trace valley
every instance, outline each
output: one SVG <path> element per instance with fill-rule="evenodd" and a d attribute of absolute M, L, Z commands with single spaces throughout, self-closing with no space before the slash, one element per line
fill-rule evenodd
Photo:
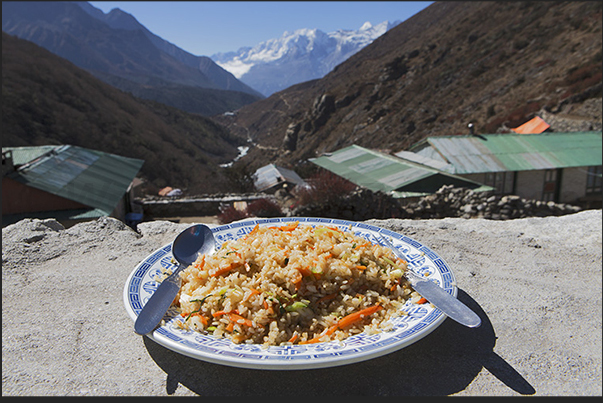
<path fill-rule="evenodd" d="M 278 149 L 272 153 L 253 149 L 239 163 L 248 165 L 250 171 L 269 162 L 276 162 L 290 168 L 299 166 L 304 160 L 354 144 L 396 152 L 407 149 L 413 144 L 428 136 L 468 134 L 467 125 L 472 122 L 478 134 L 504 132 L 527 121 L 540 112 L 571 117 L 586 100 L 601 98 L 601 6 L 594 2 L 510 2 L 438 2 L 395 27 L 341 64 L 323 78 L 298 84 L 242 108 L 233 116 L 212 118 L 239 135 L 251 136 L 255 143 Z M 586 113 L 576 117 L 588 121 L 595 130 L 601 130 L 600 116 Z M 288 133 L 295 133 L 295 144 L 285 142 Z"/>
<path fill-rule="evenodd" d="M 168 185 L 191 194 L 250 191 L 243 185 L 257 168 L 273 162 L 307 177 L 317 170 L 307 160 L 354 144 L 391 153 L 405 150 L 428 136 L 468 134 L 467 124 L 472 123 L 477 134 L 504 133 L 539 114 L 559 128 L 567 127 L 601 131 L 601 5 L 597 2 L 542 2 L 436 2 L 407 20 L 390 28 L 323 76 L 294 84 L 263 98 L 206 57 L 193 57 L 154 35 L 127 13 L 112 12 L 111 18 L 75 3 L 47 14 L 72 19 L 71 27 L 88 32 L 86 42 L 71 42 L 83 49 L 104 31 L 103 44 L 111 50 L 110 57 L 135 57 L 129 49 L 137 43 L 145 46 L 147 58 L 116 65 L 103 72 L 95 67 L 67 61 L 59 45 L 75 40 L 72 31 L 40 35 L 43 47 L 31 43 L 40 32 L 22 11 L 7 13 L 12 2 L 3 2 L 3 28 L 14 34 L 3 33 L 3 146 L 73 144 L 146 160 L 142 173 L 150 195 Z M 212 84 L 191 86 L 186 74 L 171 82 L 169 71 L 193 72 L 195 62 L 207 72 L 220 72 Z M 137 71 L 138 78 L 120 73 L 124 67 L 144 64 L 144 60 L 159 62 L 152 68 L 161 73 L 152 77 Z M 120 26 L 121 40 L 137 40 L 120 48 L 113 44 Z M 88 61 L 106 57 L 95 44 Z"/>

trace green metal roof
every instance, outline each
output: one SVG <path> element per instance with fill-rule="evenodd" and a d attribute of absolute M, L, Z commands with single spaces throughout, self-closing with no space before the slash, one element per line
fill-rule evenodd
<path fill-rule="evenodd" d="M 104 212 L 108 215 L 112 212 L 142 166 L 144 161 L 79 147 L 66 145 L 67 146 L 54 146 L 45 153 L 28 162 L 20 162 L 21 166 L 7 176 L 26 185 L 78 202 Z M 3 148 L 3 152 L 12 150 L 14 159 L 16 154 L 26 155 L 27 150 L 20 149 Z M 40 150 L 30 150 L 32 155 Z"/>
<path fill-rule="evenodd" d="M 563 133 L 547 132 L 538 134 L 487 134 L 475 136 L 465 135 L 430 137 L 413 146 L 411 150 L 425 157 L 436 158 L 453 166 L 455 174 L 464 174 L 490 172 L 519 171 L 575 167 L 598 166 L 602 164 L 602 132 L 585 132 Z"/>
<path fill-rule="evenodd" d="M 30 162 L 57 148 L 56 145 L 49 145 L 45 146 L 18 147 L 2 148 L 2 152 L 11 151 L 12 155 L 13 162 L 15 166 L 25 164 Z"/>
<path fill-rule="evenodd" d="M 310 161 L 338 175 L 343 177 L 357 185 L 375 191 L 379 191 L 390 194 L 395 197 L 421 196 L 434 193 L 444 185 L 452 185 L 474 189 L 484 189 L 479 183 L 452 175 L 434 168 L 372 150 L 367 149 L 354 145 L 311 160 Z"/>

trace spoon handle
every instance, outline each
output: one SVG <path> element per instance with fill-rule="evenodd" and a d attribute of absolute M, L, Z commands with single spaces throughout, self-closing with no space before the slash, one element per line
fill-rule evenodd
<path fill-rule="evenodd" d="M 136 334 L 144 335 L 154 330 L 160 322 L 169 308 L 177 294 L 180 288 L 180 279 L 178 274 L 183 267 L 181 264 L 176 271 L 162 282 L 143 307 L 135 322 L 134 329 Z"/>
<path fill-rule="evenodd" d="M 480 326 L 481 320 L 479 316 L 459 300 L 446 292 L 445 290 L 429 280 L 422 278 L 408 270 L 405 274 L 408 279 L 415 290 L 423 297 L 449 317 L 454 320 L 468 327 L 472 328 Z M 384 244 L 393 251 L 396 256 L 406 261 L 409 261 L 400 250 L 393 246 L 391 242 L 380 233 L 380 237 Z"/>

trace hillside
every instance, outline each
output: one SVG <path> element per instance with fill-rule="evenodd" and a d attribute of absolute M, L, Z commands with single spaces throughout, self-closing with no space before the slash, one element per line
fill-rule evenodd
<path fill-rule="evenodd" d="M 168 105 L 189 113 L 195 113 L 204 116 L 212 116 L 239 109 L 241 107 L 252 103 L 258 100 L 258 96 L 244 92 L 183 85 L 169 82 L 159 79 L 150 80 L 144 84 L 139 83 L 116 76 L 97 72 L 92 72 L 96 77 L 117 88 L 130 93 L 136 97 L 155 101 Z"/>
<path fill-rule="evenodd" d="M 600 2 L 437 2 L 395 27 L 337 67 L 324 78 L 296 85 L 242 108 L 236 115 L 213 118 L 235 132 L 248 137 L 258 145 L 238 162 L 251 170 L 270 161 L 293 167 L 308 158 L 354 144 L 361 146 L 399 151 L 428 136 L 468 133 L 467 124 L 473 122 L 477 133 L 492 133 L 522 124 L 539 111 L 588 121 L 601 128 L 602 43 L 601 38 L 602 15 Z M 595 100 L 599 106 L 593 113 L 580 111 L 581 104 Z"/>
<path fill-rule="evenodd" d="M 181 93 L 187 100 L 187 111 L 208 115 L 220 113 L 237 108 L 263 98 L 261 94 L 238 80 L 230 73 L 220 67 L 208 57 L 192 55 L 155 35 L 138 22 L 133 16 L 116 8 L 107 14 L 85 2 L 2 2 L 2 25 L 3 31 L 35 43 L 87 70 L 103 80 L 123 90 L 176 107 L 181 107 L 183 102 L 176 101 Z"/>
<path fill-rule="evenodd" d="M 34 44 L 2 32 L 2 146 L 24 146 L 54 144 L 70 144 L 145 160 L 141 173 L 149 182 L 149 191 L 168 185 L 185 189 L 193 193 L 208 193 L 230 191 L 228 178 L 218 165 L 230 161 L 238 155 L 237 146 L 243 144 L 240 140 L 207 118 L 187 113 L 155 102 L 138 99 L 103 82 L 69 62 Z"/>

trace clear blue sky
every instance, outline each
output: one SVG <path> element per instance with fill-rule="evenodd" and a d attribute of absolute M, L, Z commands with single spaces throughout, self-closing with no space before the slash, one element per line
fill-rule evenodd
<path fill-rule="evenodd" d="M 374 25 L 386 21 L 406 20 L 432 3 L 423 1 L 269 1 L 261 2 L 247 1 L 90 1 L 92 5 L 106 13 L 114 8 L 118 8 L 132 15 L 143 25 L 153 33 L 195 55 L 209 56 L 221 52 L 235 51 L 244 46 L 253 46 L 273 38 L 280 38 L 285 31 L 291 32 L 301 28 L 318 29 L 327 33 L 342 29 L 358 29 L 367 21 Z"/>

